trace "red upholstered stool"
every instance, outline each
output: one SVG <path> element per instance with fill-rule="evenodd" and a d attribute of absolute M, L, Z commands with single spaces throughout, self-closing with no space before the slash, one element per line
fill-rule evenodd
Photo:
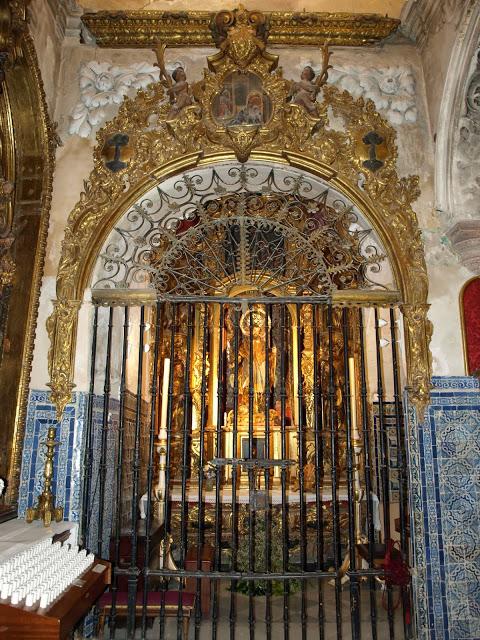
<path fill-rule="evenodd" d="M 170 590 L 165 591 L 153 592 L 147 592 L 146 611 L 147 618 L 159 617 L 161 612 L 162 605 L 164 601 L 165 616 L 177 617 L 179 601 L 181 604 L 183 615 L 183 628 L 184 638 L 188 638 L 189 622 L 195 603 L 195 594 Z M 113 593 L 109 592 L 102 595 L 98 602 L 99 612 L 99 622 L 98 637 L 102 639 L 105 621 L 105 617 L 111 616 L 113 598 Z M 115 610 L 116 616 L 125 618 L 128 613 L 128 592 L 117 592 Z M 143 592 L 138 592 L 136 600 L 135 615 L 139 617 L 143 614 Z"/>

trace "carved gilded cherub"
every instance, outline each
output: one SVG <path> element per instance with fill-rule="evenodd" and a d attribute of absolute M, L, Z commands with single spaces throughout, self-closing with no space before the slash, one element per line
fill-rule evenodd
<path fill-rule="evenodd" d="M 300 81 L 291 81 L 288 100 L 293 104 L 303 106 L 311 116 L 317 116 L 317 111 L 316 98 L 321 87 L 328 81 L 328 70 L 333 67 L 329 63 L 331 54 L 326 43 L 322 49 L 323 60 L 321 72 L 317 77 L 313 68 L 309 65 L 305 66 L 301 74 Z"/>
<path fill-rule="evenodd" d="M 175 69 L 171 75 L 167 72 L 164 57 L 166 46 L 165 44 L 158 44 L 154 50 L 157 57 L 157 62 L 155 66 L 158 66 L 160 70 L 160 81 L 166 88 L 170 99 L 171 107 L 166 119 L 172 119 L 178 116 L 182 109 L 193 104 L 194 98 L 189 84 L 186 77 L 185 69 L 180 66 Z"/>

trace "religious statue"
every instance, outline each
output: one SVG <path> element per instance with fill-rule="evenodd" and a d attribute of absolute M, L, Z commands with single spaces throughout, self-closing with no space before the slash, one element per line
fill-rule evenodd
<path fill-rule="evenodd" d="M 243 314 L 240 321 L 240 328 L 243 335 L 239 350 L 239 392 L 242 405 L 248 406 L 250 388 L 252 384 L 254 396 L 254 413 L 260 413 L 265 411 L 264 401 L 266 390 L 266 347 L 265 343 L 266 335 L 266 322 L 270 323 L 270 319 L 266 317 L 266 311 L 256 306 Z M 276 359 L 276 347 L 272 346 L 269 355 L 269 385 L 273 384 L 275 379 Z M 252 355 L 252 360 L 250 363 L 250 355 Z"/>
<path fill-rule="evenodd" d="M 178 116 L 182 109 L 193 104 L 194 99 L 183 67 L 179 66 L 175 69 L 171 75 L 167 72 L 164 59 L 164 55 L 166 47 L 166 44 L 158 45 L 154 50 L 157 56 L 157 62 L 155 66 L 158 66 L 160 70 L 160 78 L 162 83 L 167 89 L 169 95 L 171 107 L 166 119 L 172 119 Z"/>
<path fill-rule="evenodd" d="M 309 115 L 317 116 L 316 98 L 320 88 L 328 81 L 328 70 L 333 67 L 328 64 L 331 53 L 328 50 L 328 46 L 324 44 L 323 51 L 323 65 L 320 74 L 315 78 L 315 72 L 313 68 L 308 65 L 304 67 L 299 81 L 293 81 L 290 86 L 289 99 L 292 104 L 296 104 L 305 108 Z"/>

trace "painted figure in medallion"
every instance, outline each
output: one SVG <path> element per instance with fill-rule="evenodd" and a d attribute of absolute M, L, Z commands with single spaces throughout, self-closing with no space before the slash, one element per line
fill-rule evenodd
<path fill-rule="evenodd" d="M 221 91 L 215 96 L 212 106 L 212 114 L 217 123 L 225 127 L 248 125 L 263 125 L 270 119 L 272 107 L 268 96 L 263 90 L 262 82 L 258 76 L 249 72 L 245 73 L 235 72 L 226 77 Z"/>
<path fill-rule="evenodd" d="M 231 118 L 233 114 L 233 106 L 232 97 L 230 89 L 225 88 L 220 95 L 219 99 L 218 116 L 220 119 L 224 119 Z"/>

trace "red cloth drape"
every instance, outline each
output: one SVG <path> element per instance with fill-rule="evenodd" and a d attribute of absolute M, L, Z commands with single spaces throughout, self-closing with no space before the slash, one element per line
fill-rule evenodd
<path fill-rule="evenodd" d="M 480 278 L 476 278 L 468 283 L 463 290 L 463 306 L 464 328 L 465 344 L 468 373 L 470 375 L 480 371 Z"/>

